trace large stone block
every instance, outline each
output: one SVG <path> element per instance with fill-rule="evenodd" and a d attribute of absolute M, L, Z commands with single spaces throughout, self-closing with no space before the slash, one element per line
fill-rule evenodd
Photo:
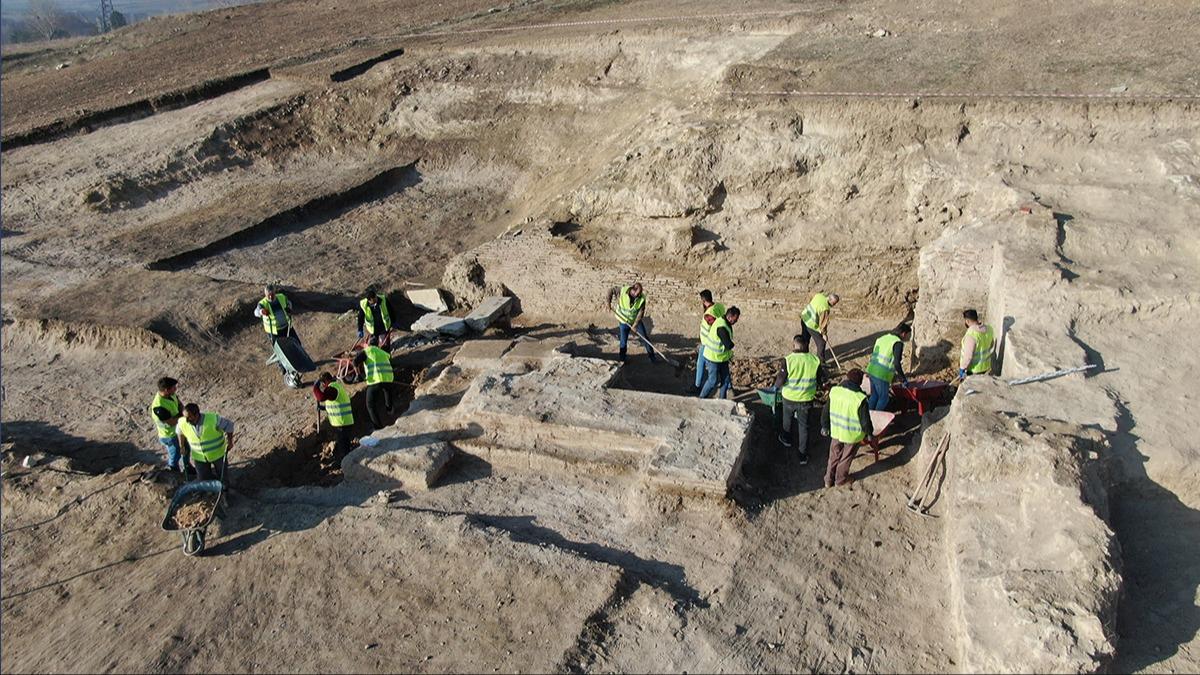
<path fill-rule="evenodd" d="M 523 339 L 517 341 L 503 357 L 504 363 L 531 363 L 537 365 L 545 365 L 555 358 L 562 357 L 570 354 L 574 348 L 573 342 L 563 339 Z"/>
<path fill-rule="evenodd" d="M 467 332 L 467 326 L 464 320 L 460 318 L 446 316 L 435 313 L 430 313 L 419 318 L 412 326 L 412 332 L 436 332 L 447 335 L 460 336 Z"/>
<path fill-rule="evenodd" d="M 469 340 L 462 345 L 454 357 L 454 363 L 461 368 L 469 368 L 478 370 L 487 369 L 499 365 L 501 357 L 509 350 L 513 343 L 511 340 Z"/>
<path fill-rule="evenodd" d="M 1099 460 L 1106 450 L 1102 433 L 1046 416 L 1063 394 L 1007 385 L 992 378 L 973 378 L 970 385 L 977 393 L 958 396 L 941 426 L 951 434 L 945 499 L 946 544 L 951 578 L 951 604 L 960 635 L 961 666 L 968 672 L 1094 672 L 1106 667 L 1114 654 L 1116 609 L 1121 583 L 1118 543 L 1107 522 L 1106 466 Z M 1067 398 L 1081 393 L 1078 387 Z"/>
<path fill-rule="evenodd" d="M 407 291 L 405 294 L 408 299 L 415 307 L 436 313 L 447 311 L 449 308 L 441 291 L 435 288 L 429 289 L 420 289 Z"/>
<path fill-rule="evenodd" d="M 435 411 L 421 409 L 402 416 L 393 425 L 375 432 L 372 437 L 376 442 L 374 446 L 361 445 L 343 459 L 342 466 L 345 479 L 407 489 L 426 490 L 433 486 L 457 451 L 450 442 L 473 434 L 470 429 L 455 426 L 444 416 Z"/>
<path fill-rule="evenodd" d="M 651 485 L 662 490 L 723 496 L 739 476 L 752 418 L 743 405 L 728 401 L 703 401 L 682 397 L 608 388 L 620 366 L 608 360 L 557 356 L 542 369 L 524 374 L 492 372 L 480 376 L 470 387 L 453 415 L 462 423 L 478 423 L 483 433 L 469 442 L 473 451 L 478 451 L 492 461 L 509 461 L 528 467 L 589 464 L 610 470 L 642 471 Z"/>
<path fill-rule="evenodd" d="M 513 301 L 512 297 L 490 297 L 485 299 L 468 314 L 465 320 L 470 328 L 478 332 L 482 332 L 511 309 Z"/>

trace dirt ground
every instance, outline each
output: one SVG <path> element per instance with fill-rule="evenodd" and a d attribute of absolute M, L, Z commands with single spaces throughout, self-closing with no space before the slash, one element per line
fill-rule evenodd
<path fill-rule="evenodd" d="M 1078 303 L 1069 335 L 1104 366 L 1087 382 L 1120 405 L 1112 439 L 1118 467 L 1111 525 L 1121 542 L 1126 588 L 1119 616 L 1116 670 L 1187 672 L 1200 668 L 1198 452 L 1184 409 L 1195 396 L 1185 378 L 1200 299 L 1198 53 L 1194 2 L 1028 4 L 808 2 L 357 2 L 285 0 L 152 20 L 96 38 L 4 53 L 2 128 L 6 141 L 58 122 L 67 130 L 0 155 L 0 309 L 3 313 L 2 668 L 6 671 L 958 671 L 941 523 L 906 513 L 921 422 L 912 411 L 898 417 L 879 462 L 861 456 L 853 488 L 822 490 L 823 444 L 806 467 L 778 447 L 753 389 L 767 384 L 797 327 L 796 311 L 816 289 L 842 292 L 832 339 L 843 364 L 864 365 L 876 336 L 909 318 L 922 249 L 966 224 L 994 219 L 1018 192 L 1062 215 L 1056 262 Z M 390 291 L 405 327 L 418 315 L 401 291 L 438 282 L 455 256 L 472 253 L 519 297 L 524 313 L 496 335 L 571 336 L 583 354 L 615 359 L 615 335 L 600 301 L 607 288 L 639 277 L 650 292 L 655 341 L 688 365 L 695 358 L 696 291 L 707 286 L 746 312 L 737 330 L 734 395 L 758 411 L 741 482 L 727 500 L 665 499 L 629 476 L 519 472 L 460 454 L 436 489 L 381 493 L 342 478 L 308 392 L 285 389 L 252 309 L 264 282 L 282 283 L 296 304 L 298 333 L 321 366 L 354 341 L 354 298 L 370 283 Z M 206 555 L 187 559 L 161 520 L 177 482 L 158 468 L 163 458 L 145 409 L 162 374 L 179 378 L 181 396 L 238 424 L 227 515 L 210 530 Z M 111 110 L 264 67 L 271 77 L 227 92 L 124 117 Z M 619 386 L 687 395 L 692 373 L 650 363 L 636 344 Z M 411 378 L 458 348 L 451 340 L 395 352 Z M 405 51 L 340 82 L 330 76 L 402 46 Z M 914 375 L 946 379 L 953 366 L 935 358 L 913 365 Z M 1112 98 L 1010 98 L 1018 93 Z M 880 100 L 846 92 L 896 94 Z"/>

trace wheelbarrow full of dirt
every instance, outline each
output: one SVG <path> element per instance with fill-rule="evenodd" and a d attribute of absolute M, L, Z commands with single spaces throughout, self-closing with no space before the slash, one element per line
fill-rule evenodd
<path fill-rule="evenodd" d="M 195 556 L 204 551 L 206 530 L 213 520 L 223 497 L 224 485 L 221 480 L 205 480 L 186 483 L 177 490 L 168 508 L 162 523 L 163 530 L 181 533 L 184 555 Z"/>

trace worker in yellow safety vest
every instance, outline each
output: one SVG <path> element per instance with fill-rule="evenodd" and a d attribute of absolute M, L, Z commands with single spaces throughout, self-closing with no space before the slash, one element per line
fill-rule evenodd
<path fill-rule="evenodd" d="M 831 437 L 829 456 L 824 482 L 825 488 L 844 485 L 850 482 L 849 471 L 859 444 L 874 435 L 874 431 L 867 402 L 867 395 L 862 391 L 863 371 L 856 368 L 848 372 L 843 382 L 831 388 L 829 395 L 829 402 L 822 417 L 822 436 Z"/>
<path fill-rule="evenodd" d="M 254 315 L 261 319 L 264 331 L 273 338 L 290 333 L 294 334 L 292 327 L 292 307 L 287 297 L 272 284 L 266 284 L 264 288 L 264 295 L 256 305 Z"/>
<path fill-rule="evenodd" d="M 830 319 L 830 309 L 838 304 L 840 298 L 839 294 L 817 292 L 801 313 L 802 327 L 802 333 L 809 334 L 814 351 L 824 364 L 828 344 L 828 330 Z"/>
<path fill-rule="evenodd" d="M 980 322 L 978 312 L 973 309 L 968 309 L 963 312 L 963 317 L 966 330 L 962 342 L 958 378 L 963 380 L 967 375 L 981 374 L 990 374 L 992 370 L 995 341 L 993 327 Z"/>
<path fill-rule="evenodd" d="M 378 293 L 375 288 L 371 287 L 366 290 L 359 302 L 358 317 L 358 335 L 360 339 L 367 335 L 376 335 L 387 336 L 393 327 L 392 316 L 394 315 L 390 303 L 386 297 Z"/>
<path fill-rule="evenodd" d="M 611 288 L 608 293 L 606 304 L 619 321 L 619 358 L 623 363 L 626 359 L 628 338 L 634 329 L 641 336 L 644 347 L 652 363 L 658 360 L 650 343 L 648 332 L 644 323 L 647 296 L 641 284 L 636 282 L 626 286 Z M 613 306 L 616 299 L 616 307 Z"/>
<path fill-rule="evenodd" d="M 350 395 L 344 384 L 338 381 L 329 372 L 322 372 L 312 390 L 319 407 L 325 410 L 328 420 L 335 433 L 335 453 L 337 457 L 344 457 L 351 451 L 353 439 L 353 430 L 355 422 Z"/>
<path fill-rule="evenodd" d="M 225 480 L 226 457 L 234 445 L 234 423 L 216 413 L 208 412 L 202 413 L 196 403 L 190 403 L 184 406 L 183 418 L 177 423 L 177 433 L 195 465 L 198 480 Z"/>
<path fill-rule="evenodd" d="M 809 416 L 813 408 L 816 394 L 824 375 L 820 359 L 810 352 L 810 339 L 808 335 L 798 334 L 793 337 L 793 352 L 786 356 L 773 384 L 782 397 L 782 428 L 779 438 L 780 443 L 786 447 L 796 446 L 799 461 L 803 465 L 808 463 L 807 445 L 808 441 Z"/>
<path fill-rule="evenodd" d="M 162 377 L 157 382 L 158 392 L 150 403 L 149 410 L 156 429 L 158 440 L 165 449 L 167 454 L 166 466 L 168 470 L 178 472 L 185 477 L 195 471 L 188 454 L 181 452 L 176 426 L 182 415 L 183 405 L 177 395 L 178 380 L 170 377 Z"/>
<path fill-rule="evenodd" d="M 377 430 L 386 426 L 388 422 L 386 416 L 394 414 L 396 401 L 394 374 L 390 353 L 379 346 L 382 341 L 382 336 L 372 335 L 368 344 L 355 358 L 356 367 L 365 374 L 364 380 L 368 386 L 366 393 L 366 402 L 368 414 L 373 426 Z"/>
<path fill-rule="evenodd" d="M 706 370 L 699 397 L 707 399 L 720 384 L 719 398 L 725 399 L 732 386 L 730 366 L 734 347 L 733 336 L 733 326 L 740 320 L 740 308 L 733 306 L 727 309 L 724 316 L 714 320 L 702 337 Z"/>
<path fill-rule="evenodd" d="M 296 343 L 300 345 L 300 338 L 293 324 L 292 311 L 293 307 L 286 295 L 273 284 L 265 284 L 264 289 L 264 295 L 255 306 L 254 316 L 260 318 L 265 332 L 273 348 L 276 340 L 286 336 L 290 336 L 295 339 Z M 282 363 L 278 363 L 278 367 L 286 379 L 288 375 L 287 370 Z"/>
<path fill-rule="evenodd" d="M 695 392 L 698 393 L 702 385 L 706 368 L 706 360 L 704 356 L 704 337 L 709 328 L 716 319 L 724 317 L 726 310 L 725 305 L 714 302 L 712 292 L 706 289 L 701 291 L 699 295 L 702 302 L 702 314 L 699 325 L 699 333 L 700 341 L 697 353 L 697 362 L 695 378 Z"/>
<path fill-rule="evenodd" d="M 905 322 L 876 340 L 866 372 L 869 378 L 871 390 L 868 401 L 869 410 L 884 411 L 889 403 L 892 382 L 898 377 L 903 384 L 907 385 L 907 378 L 902 367 L 903 344 L 911 338 L 911 327 Z"/>

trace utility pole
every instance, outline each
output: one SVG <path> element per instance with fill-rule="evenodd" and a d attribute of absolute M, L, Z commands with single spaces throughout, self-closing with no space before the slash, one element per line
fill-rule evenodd
<path fill-rule="evenodd" d="M 113 11 L 112 0 L 100 0 L 100 33 L 106 33 L 112 30 L 111 17 Z"/>

